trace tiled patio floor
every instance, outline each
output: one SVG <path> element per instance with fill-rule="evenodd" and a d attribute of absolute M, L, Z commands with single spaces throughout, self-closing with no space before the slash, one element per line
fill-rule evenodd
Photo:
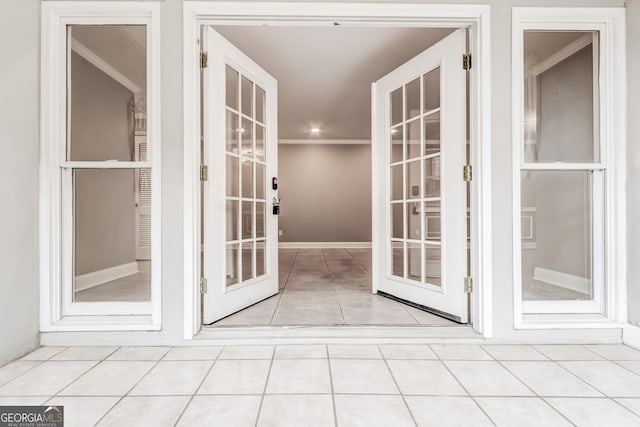
<path fill-rule="evenodd" d="M 438 426 L 640 426 L 640 351 L 621 345 L 301 345 L 202 347 L 44 347 L 0 369 L 0 405 L 21 404 L 41 404 L 64 405 L 66 426 L 302 426 L 361 426 L 365 427 Z"/>

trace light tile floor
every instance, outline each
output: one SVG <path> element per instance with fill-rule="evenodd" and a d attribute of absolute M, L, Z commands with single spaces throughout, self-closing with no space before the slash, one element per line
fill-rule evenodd
<path fill-rule="evenodd" d="M 366 249 L 282 249 L 279 252 L 279 268 L 280 292 L 274 296 L 213 324 L 212 327 L 247 326 L 350 325 L 451 326 L 460 326 L 453 322 L 381 296 L 371 294 L 371 251 Z"/>
<path fill-rule="evenodd" d="M 48 404 L 65 406 L 66 426 L 280 426 L 400 427 L 405 426 L 640 426 L 640 351 L 621 345 L 394 345 L 304 345 L 201 347 L 44 347 L 0 369 L 0 405 L 27 405 Z"/>

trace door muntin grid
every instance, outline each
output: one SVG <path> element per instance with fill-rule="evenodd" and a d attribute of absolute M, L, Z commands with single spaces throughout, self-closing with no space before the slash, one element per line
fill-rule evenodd
<path fill-rule="evenodd" d="M 226 187 L 226 227 L 225 274 L 227 290 L 251 283 L 268 274 L 266 260 L 267 254 L 266 233 L 267 228 L 266 173 L 267 169 L 265 143 L 267 132 L 265 121 L 266 107 L 266 91 L 253 80 L 230 65 L 226 65 L 226 106 Z"/>
<path fill-rule="evenodd" d="M 441 291 L 442 251 L 441 213 L 442 197 L 440 189 L 441 175 L 440 116 L 440 64 L 434 68 L 394 90 L 388 94 L 389 116 L 387 127 L 389 170 L 388 206 L 390 215 L 390 262 L 389 271 L 390 275 L 421 286 L 432 286 Z"/>

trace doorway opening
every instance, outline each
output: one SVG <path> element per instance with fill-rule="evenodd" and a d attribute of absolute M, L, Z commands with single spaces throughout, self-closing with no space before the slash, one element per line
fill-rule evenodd
<path fill-rule="evenodd" d="M 213 189 L 203 180 L 203 275 L 207 283 L 202 316 L 204 325 L 215 327 L 236 326 L 335 326 L 339 325 L 452 326 L 469 323 L 469 303 L 462 280 L 470 274 L 470 192 L 459 172 L 470 163 L 467 80 L 461 61 L 467 52 L 467 29 L 333 26 L 316 27 L 219 25 L 203 27 L 201 39 L 207 62 L 202 71 L 202 157 L 204 162 L 223 166 L 209 182 L 224 183 Z M 373 284 L 372 272 L 372 226 L 385 229 L 383 263 L 390 267 L 380 275 L 389 279 Z M 383 134 L 385 157 L 383 170 L 372 166 L 372 133 Z M 388 176 L 384 202 L 372 207 L 372 175 Z M 389 209 L 382 223 L 372 224 L 372 210 Z M 388 123 L 383 127 L 372 126 L 372 107 L 377 120 Z M 224 249 L 213 240 L 223 235 Z M 370 87 L 375 81 L 391 90 Z M 223 93 L 224 103 L 212 98 Z M 224 271 L 223 287 L 220 282 L 219 270 Z"/>

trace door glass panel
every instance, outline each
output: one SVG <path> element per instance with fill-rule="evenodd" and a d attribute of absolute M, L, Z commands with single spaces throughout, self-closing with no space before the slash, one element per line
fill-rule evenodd
<path fill-rule="evenodd" d="M 226 232 L 227 240 L 230 241 L 238 240 L 238 216 L 239 202 L 236 200 L 227 200 L 227 206 L 226 210 L 227 212 L 226 217 L 226 221 L 227 227 Z"/>
<path fill-rule="evenodd" d="M 392 166 L 391 169 L 391 200 L 403 200 L 403 166 L 401 163 L 400 165 Z"/>
<path fill-rule="evenodd" d="M 401 239 L 404 238 L 403 223 L 403 217 L 404 219 L 403 210 L 403 203 L 391 203 L 391 218 L 392 238 L 397 238 Z"/>
<path fill-rule="evenodd" d="M 392 254 L 392 275 L 400 277 L 404 277 L 404 246 L 403 242 L 391 242 Z"/>
<path fill-rule="evenodd" d="M 239 119 L 237 114 L 228 110 L 227 109 L 226 116 L 226 151 L 237 154 L 239 153 L 238 144 Z"/>
<path fill-rule="evenodd" d="M 256 277 L 264 276 L 265 272 L 265 241 L 256 241 Z"/>
<path fill-rule="evenodd" d="M 248 117 L 253 118 L 253 84 L 250 80 L 243 76 L 242 79 L 242 86 L 241 90 L 242 102 L 242 113 Z"/>
<path fill-rule="evenodd" d="M 256 163 L 256 199 L 265 199 L 265 165 L 258 163 Z"/>
<path fill-rule="evenodd" d="M 253 236 L 253 211 L 254 207 L 253 202 L 249 202 L 243 201 L 241 205 L 242 205 L 242 239 L 251 239 Z"/>
<path fill-rule="evenodd" d="M 441 286 L 441 246 L 429 244 L 425 244 L 425 272 L 426 276 L 425 278 L 425 282 L 432 285 Z"/>
<path fill-rule="evenodd" d="M 421 202 L 408 202 L 407 205 L 406 217 L 407 227 L 407 239 L 416 240 L 421 240 L 421 227 L 422 221 Z"/>
<path fill-rule="evenodd" d="M 265 102 L 266 98 L 264 89 L 263 89 L 257 85 L 255 87 L 255 91 L 256 101 L 255 99 L 256 107 L 256 120 L 261 123 L 265 124 L 265 113 L 266 107 Z"/>
<path fill-rule="evenodd" d="M 253 270 L 254 250 L 253 252 L 254 244 L 251 242 L 243 242 L 242 245 L 242 280 L 246 281 L 254 277 Z"/>
<path fill-rule="evenodd" d="M 420 182 L 420 173 L 421 175 L 420 166 L 421 163 L 418 159 L 417 161 L 413 161 L 406 164 L 407 178 L 406 186 L 407 190 L 407 199 L 415 199 L 421 197 Z"/>
<path fill-rule="evenodd" d="M 424 197 L 427 198 L 440 197 L 440 156 L 424 159 Z"/>
<path fill-rule="evenodd" d="M 265 161 L 265 128 L 262 126 L 256 124 L 255 131 L 256 129 L 256 158 L 261 161 Z"/>
<path fill-rule="evenodd" d="M 407 159 L 411 159 L 416 158 L 421 156 L 421 121 L 422 120 L 418 119 L 413 121 L 406 125 L 407 129 Z"/>
<path fill-rule="evenodd" d="M 406 85 L 406 119 L 404 120 L 409 120 L 420 115 L 421 110 L 420 107 L 420 77 L 411 82 Z"/>
<path fill-rule="evenodd" d="M 403 124 L 390 130 L 390 146 L 391 154 L 390 152 L 391 163 L 395 163 L 403 160 Z"/>
<path fill-rule="evenodd" d="M 227 155 L 227 168 L 226 172 L 227 186 L 227 196 L 232 197 L 239 197 L 239 164 L 240 160 L 236 157 L 231 156 Z"/>
<path fill-rule="evenodd" d="M 238 111 L 239 85 L 238 83 L 239 79 L 239 73 L 231 67 L 227 65 L 226 68 L 226 105 L 234 110 Z"/>
<path fill-rule="evenodd" d="M 441 151 L 440 144 L 440 113 L 436 112 L 425 117 L 424 120 L 425 154 L 426 155 L 437 153 Z"/>
<path fill-rule="evenodd" d="M 413 280 L 422 281 L 422 274 L 421 270 L 422 266 L 421 259 L 421 243 L 407 243 L 407 278 Z"/>
<path fill-rule="evenodd" d="M 231 244 L 227 244 L 226 249 L 226 286 L 229 286 L 238 283 L 239 279 L 239 243 L 233 243 Z"/>
<path fill-rule="evenodd" d="M 242 159 L 241 163 L 242 171 L 242 197 L 251 199 L 253 196 L 253 162 L 246 159 Z"/>
<path fill-rule="evenodd" d="M 240 127 L 241 143 L 242 156 L 247 157 L 253 157 L 253 128 L 252 121 L 242 118 L 242 126 Z"/>
<path fill-rule="evenodd" d="M 440 67 L 439 67 L 427 73 L 423 76 L 423 80 L 424 104 L 424 111 L 425 113 L 440 107 Z"/>
<path fill-rule="evenodd" d="M 265 238 L 266 223 L 265 225 L 266 217 L 266 203 L 260 202 L 256 202 L 256 238 Z"/>
<path fill-rule="evenodd" d="M 390 100 L 390 106 L 391 124 L 392 126 L 399 123 L 403 121 L 403 88 L 399 88 L 391 93 Z"/>
<path fill-rule="evenodd" d="M 522 171 L 521 176 L 522 245 L 522 292 L 524 300 L 593 300 L 592 265 L 592 191 L 592 171 Z"/>
<path fill-rule="evenodd" d="M 597 94 L 599 76 L 598 67 L 599 54 L 592 43 L 598 36 L 598 32 L 556 31 L 524 31 L 524 38 L 524 145 L 523 150 L 525 163 L 542 163 L 565 162 L 590 163 L 599 161 L 598 111 Z M 584 46 L 577 50 L 570 50 L 571 54 L 567 56 L 567 49 L 577 44 Z M 550 57 L 553 65 L 548 65 Z"/>
<path fill-rule="evenodd" d="M 137 190 L 135 169 L 75 169 L 73 173 L 73 301 L 151 301 L 151 259 L 139 257 L 135 247 L 141 244 L 140 237 L 148 240 L 147 244 L 150 248 L 151 233 L 145 232 L 144 227 L 150 227 L 150 212 L 144 217 L 138 209 L 143 202 Z M 119 278 L 103 280 L 104 271 L 118 267 L 122 272 Z M 138 175 L 149 176 L 149 169 L 138 170 Z"/>
<path fill-rule="evenodd" d="M 136 135 L 146 134 L 146 72 L 147 68 L 146 25 L 112 26 L 72 25 L 68 27 L 69 51 L 69 61 L 67 70 L 68 90 L 67 99 L 69 120 L 67 129 L 68 141 L 66 161 L 140 161 L 134 148 Z M 128 80 L 125 84 L 115 79 L 109 74 L 93 64 L 96 55 L 109 64 L 121 64 L 119 71 Z M 87 54 L 87 50 L 91 51 L 94 55 Z M 111 46 L 119 47 L 114 50 Z"/>
<path fill-rule="evenodd" d="M 439 200 L 435 201 L 429 201 L 425 202 L 425 211 L 424 215 L 425 223 L 424 225 L 425 229 L 425 239 L 431 241 L 440 241 L 441 237 L 441 204 Z"/>

